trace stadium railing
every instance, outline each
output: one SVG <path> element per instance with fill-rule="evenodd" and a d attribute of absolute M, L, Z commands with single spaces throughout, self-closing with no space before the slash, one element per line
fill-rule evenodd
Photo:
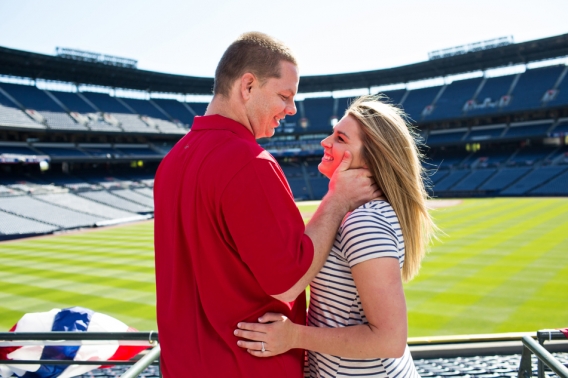
<path fill-rule="evenodd" d="M 136 377 L 149 366 L 154 364 L 158 366 L 158 370 L 161 378 L 161 370 L 159 366 L 160 347 L 158 341 L 158 334 L 155 332 L 0 332 L 0 347 L 11 347 L 29 345 L 46 345 L 65 346 L 88 345 L 91 341 L 93 345 L 105 345 L 100 342 L 109 341 L 113 341 L 123 345 L 146 345 L 152 348 L 139 359 L 123 360 L 92 360 L 86 361 L 64 360 L 4 360 L 0 359 L 0 364 L 13 365 L 31 365 L 35 364 L 48 365 L 94 365 L 98 366 L 121 365 L 132 365 L 120 378 L 129 378 Z"/>
<path fill-rule="evenodd" d="M 568 368 L 552 356 L 543 346 L 544 342 L 548 340 L 565 340 L 566 336 L 562 332 L 554 330 L 537 331 L 537 343 L 533 338 L 526 336 L 522 337 L 523 347 L 518 378 L 532 377 L 532 354 L 534 353 L 538 359 L 538 378 L 545 378 L 545 365 L 549 368 L 561 378 L 568 378 Z"/>

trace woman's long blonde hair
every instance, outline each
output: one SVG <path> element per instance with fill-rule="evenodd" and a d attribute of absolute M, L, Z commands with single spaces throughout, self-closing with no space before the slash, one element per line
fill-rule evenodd
<path fill-rule="evenodd" d="M 404 112 L 398 108 L 383 101 L 380 96 L 362 96 L 354 101 L 347 110 L 346 114 L 355 118 L 360 126 L 362 143 L 361 156 L 371 172 L 373 177 L 397 215 L 400 223 L 405 244 L 405 259 L 402 270 L 402 278 L 405 282 L 410 280 L 418 273 L 426 248 L 437 229 L 427 209 L 426 201 L 428 197 L 424 182 L 426 174 L 421 163 L 423 156 L 416 145 L 417 133 L 406 123 Z"/>

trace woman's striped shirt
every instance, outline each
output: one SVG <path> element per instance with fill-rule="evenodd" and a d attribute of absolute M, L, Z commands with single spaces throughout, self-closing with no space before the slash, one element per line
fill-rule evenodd
<path fill-rule="evenodd" d="M 318 327 L 344 327 L 368 323 L 363 310 L 360 298 L 351 273 L 351 267 L 368 260 L 376 258 L 397 258 L 401 268 L 404 261 L 404 242 L 397 216 L 390 204 L 384 201 L 371 201 L 358 208 L 350 214 L 339 229 L 329 257 L 321 270 L 310 285 L 310 302 L 308 318 L 308 325 Z M 419 377 L 407 347 L 402 357 L 397 359 L 358 359 L 346 358 L 309 351 L 306 377 L 395 377 L 399 378 Z"/>

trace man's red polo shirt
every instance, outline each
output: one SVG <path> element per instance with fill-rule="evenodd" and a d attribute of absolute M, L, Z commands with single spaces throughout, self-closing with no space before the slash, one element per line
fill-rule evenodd
<path fill-rule="evenodd" d="M 161 163 L 155 178 L 154 194 L 155 208 L 155 247 L 158 327 L 162 354 L 161 359 L 163 376 L 167 378 L 198 377 L 301 377 L 303 373 L 303 351 L 297 349 L 272 358 L 256 358 L 237 346 L 237 338 L 233 333 L 239 321 L 257 322 L 258 317 L 269 311 L 283 313 L 295 322 L 305 324 L 305 295 L 300 295 L 294 303 L 284 303 L 270 297 L 287 291 L 306 273 L 313 259 L 313 243 L 304 233 L 305 227 L 282 170 L 272 156 L 260 147 L 249 130 L 239 123 L 219 115 L 195 117 L 191 132 L 179 141 Z"/>

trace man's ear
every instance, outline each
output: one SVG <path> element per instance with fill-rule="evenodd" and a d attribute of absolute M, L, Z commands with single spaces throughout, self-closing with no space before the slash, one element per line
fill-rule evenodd
<path fill-rule="evenodd" d="M 240 88 L 241 96 L 242 96 L 244 100 L 248 100 L 250 97 L 252 89 L 256 81 L 256 77 L 251 73 L 246 73 L 241 77 L 240 82 Z"/>

